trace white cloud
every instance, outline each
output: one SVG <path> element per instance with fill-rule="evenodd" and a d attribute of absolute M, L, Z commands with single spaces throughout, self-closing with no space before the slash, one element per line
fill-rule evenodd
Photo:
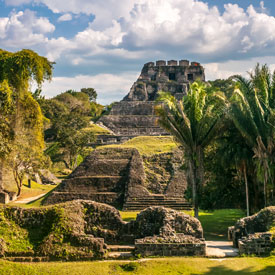
<path fill-rule="evenodd" d="M 58 18 L 58 22 L 69 21 L 73 20 L 72 19 L 72 15 L 69 13 L 67 13 L 63 15 Z"/>
<path fill-rule="evenodd" d="M 84 30 L 79 32 L 71 39 L 62 38 L 48 39 L 44 48 L 48 49 L 47 56 L 58 58 L 64 54 L 69 55 L 73 64 L 80 64 L 87 61 L 87 57 L 103 55 L 112 55 L 116 56 L 122 53 L 124 57 L 139 56 L 139 53 L 158 52 L 158 56 L 167 56 L 173 53 L 175 57 L 195 56 L 202 61 L 213 62 L 256 56 L 268 55 L 275 50 L 275 18 L 262 12 L 265 5 L 261 4 L 260 12 L 251 5 L 245 11 L 236 4 L 226 4 L 224 13 L 220 13 L 217 7 L 210 8 L 206 2 L 191 0 L 152 0 L 148 1 L 142 0 L 102 0 L 67 0 L 65 5 L 62 0 L 32 0 L 36 3 L 42 3 L 48 6 L 52 11 L 65 14 L 59 17 L 59 21 L 71 19 L 71 13 L 86 13 L 95 15 L 95 20 Z M 41 28 L 35 32 L 35 26 L 30 30 L 39 35 L 38 37 L 34 36 L 31 46 L 41 40 L 41 35 L 55 28 L 47 19 L 42 18 L 36 21 L 36 28 Z M 0 37 L 3 37 L 3 23 L 5 19 L 0 22 Z M 7 3 L 21 3 L 25 0 L 6 0 Z M 60 46 L 56 43 L 59 39 L 63 41 Z M 11 38 L 8 42 L 13 43 Z M 14 40 L 18 39 L 13 35 Z M 57 48 L 52 47 L 53 43 Z"/>
<path fill-rule="evenodd" d="M 102 29 L 110 26 L 113 19 L 118 19 L 121 17 L 128 17 L 129 13 L 135 4 L 141 2 L 146 1 L 144 0 L 103 0 L 66 0 L 65 4 L 63 0 L 33 0 L 33 2 L 38 3 L 42 3 L 44 4 L 55 13 L 72 13 L 77 14 L 82 13 L 90 15 L 90 14 L 94 14 L 96 17 L 93 24 L 96 29 Z M 29 0 L 6 0 L 6 3 L 19 1 L 22 2 Z"/>
<path fill-rule="evenodd" d="M 41 17 L 37 18 L 35 12 L 28 10 L 23 11 L 19 11 L 18 13 L 11 13 L 10 17 L 0 18 L 0 45 L 9 48 L 15 48 L 30 47 L 44 42 L 47 40 L 45 34 L 55 31 L 55 26 L 49 22 L 48 18 Z"/>
<path fill-rule="evenodd" d="M 226 64 L 222 65 L 218 63 L 208 63 L 203 65 L 205 69 L 206 76 L 206 80 L 225 79 L 233 75 L 239 74 L 243 74 L 243 72 L 239 71 L 231 70 L 227 68 Z"/>
<path fill-rule="evenodd" d="M 8 5 L 14 6 L 18 6 L 24 4 L 28 4 L 34 1 L 32 0 L 5 0 L 5 3 Z"/>
<path fill-rule="evenodd" d="M 78 75 L 74 77 L 54 77 L 51 83 L 46 82 L 43 86 L 43 94 L 47 97 L 52 97 L 60 93 L 70 89 L 79 90 L 85 87 L 91 87 L 95 88 L 98 94 L 98 102 L 102 104 L 107 104 L 112 102 L 121 100 L 129 91 L 131 86 L 138 76 L 136 72 L 127 72 L 129 73 L 117 74 L 119 75 L 111 74 L 85 75 Z"/>

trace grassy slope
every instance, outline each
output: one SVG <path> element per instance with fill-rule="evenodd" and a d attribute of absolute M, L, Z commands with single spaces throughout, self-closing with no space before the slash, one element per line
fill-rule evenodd
<path fill-rule="evenodd" d="M 93 130 L 91 131 L 95 134 L 93 135 L 109 135 L 110 133 L 109 131 L 103 128 L 96 124 L 92 124 L 92 123 L 88 126 L 90 127 L 88 127 L 83 130 L 87 129 L 88 130 Z"/>
<path fill-rule="evenodd" d="M 100 147 L 99 148 L 121 147 L 122 148 L 135 148 L 143 155 L 150 155 L 170 152 L 177 147 L 177 146 L 173 140 L 173 138 L 168 136 L 140 136 L 132 139 L 122 144 L 118 145 L 108 145 Z"/>
<path fill-rule="evenodd" d="M 180 258 L 162 258 L 150 259 L 146 261 L 134 262 L 129 263 L 121 261 L 113 262 L 114 261 L 104 262 L 82 262 L 60 263 L 50 262 L 52 263 L 23 264 L 0 261 L 0 274 L 11 275 L 15 274 L 22 275 L 20 274 L 53 275 L 57 274 L 62 275 L 74 275 L 78 274 L 93 275 L 121 275 L 125 274 L 156 275 L 162 275 L 166 274 L 173 275 L 195 275 L 200 274 L 215 275 L 240 274 L 244 275 L 255 274 L 261 275 L 268 274 L 275 274 L 275 257 L 263 258 L 243 258 L 225 259 L 221 261 L 212 260 L 204 258 L 198 258 L 182 257 Z"/>

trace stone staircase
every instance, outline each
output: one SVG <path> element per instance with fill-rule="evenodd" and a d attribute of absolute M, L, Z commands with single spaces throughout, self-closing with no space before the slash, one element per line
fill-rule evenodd
<path fill-rule="evenodd" d="M 161 206 L 174 209 L 177 210 L 189 210 L 191 209 L 191 205 L 182 199 L 180 198 L 167 198 L 163 195 L 153 195 L 149 197 L 130 198 L 124 203 L 123 208 L 124 211 L 133 211 L 142 210 L 148 207 L 153 206 Z"/>
<path fill-rule="evenodd" d="M 5 260 L 16 262 L 44 262 L 49 261 L 49 257 L 45 256 L 35 256 L 33 252 L 6 252 L 4 257 L 2 258 Z"/>
<path fill-rule="evenodd" d="M 134 257 L 134 253 L 135 247 L 134 245 L 108 245 L 108 254 L 107 258 L 110 259 L 129 259 L 133 257 Z"/>
<path fill-rule="evenodd" d="M 98 150 L 96 155 L 91 156 L 71 174 L 69 178 L 65 179 L 52 193 L 46 200 L 44 204 L 49 204 L 66 201 L 74 199 L 81 199 L 92 200 L 117 206 L 118 205 L 122 205 L 125 186 L 125 182 L 127 182 L 129 161 L 130 161 L 132 152 L 131 150 Z"/>

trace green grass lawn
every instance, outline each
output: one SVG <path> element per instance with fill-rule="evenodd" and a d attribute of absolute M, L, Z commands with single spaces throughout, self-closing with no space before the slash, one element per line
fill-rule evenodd
<path fill-rule="evenodd" d="M 244 211 L 237 209 L 223 209 L 221 210 L 216 210 L 212 212 L 200 211 L 199 215 L 199 219 L 201 222 L 204 232 L 204 237 L 208 240 L 227 240 L 227 227 L 234 225 L 237 220 L 244 216 Z M 128 212 L 120 211 L 123 220 L 128 221 L 135 219 L 139 212 Z M 182 211 L 185 213 L 193 216 L 193 211 Z"/>
<path fill-rule="evenodd" d="M 171 258 L 157 258 L 132 262 L 119 261 L 83 262 L 70 262 L 64 263 L 60 262 L 40 263 L 12 263 L 4 261 L 0 261 L 0 274 L 11 275 L 34 275 L 105 275 L 121 275 L 125 274 L 148 275 L 197 275 L 201 274 L 210 275 L 227 275 L 231 274 L 246 275 L 258 274 L 257 275 L 275 274 L 275 257 L 261 258 L 238 258 L 217 260 L 213 260 L 205 258 L 177 257 Z"/>
<path fill-rule="evenodd" d="M 132 139 L 122 144 L 118 145 L 108 145 L 100 147 L 97 148 L 104 148 L 114 147 L 127 148 L 135 148 L 139 151 L 141 155 L 150 155 L 162 153 L 165 153 L 173 151 L 177 146 L 174 141 L 172 137 L 168 136 L 140 136 Z"/>

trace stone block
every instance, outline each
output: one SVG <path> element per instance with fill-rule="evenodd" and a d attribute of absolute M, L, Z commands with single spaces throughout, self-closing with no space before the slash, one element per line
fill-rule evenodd
<path fill-rule="evenodd" d="M 5 204 L 9 203 L 10 202 L 10 198 L 8 193 L 1 191 L 0 194 L 0 203 Z"/>
<path fill-rule="evenodd" d="M 178 66 L 178 61 L 176 60 L 169 60 L 167 63 L 168 66 Z"/>
<path fill-rule="evenodd" d="M 166 61 L 164 60 L 160 60 L 156 61 L 156 66 L 166 66 Z"/>
<path fill-rule="evenodd" d="M 179 62 L 179 66 L 189 66 L 189 61 L 187 60 L 180 60 Z"/>

